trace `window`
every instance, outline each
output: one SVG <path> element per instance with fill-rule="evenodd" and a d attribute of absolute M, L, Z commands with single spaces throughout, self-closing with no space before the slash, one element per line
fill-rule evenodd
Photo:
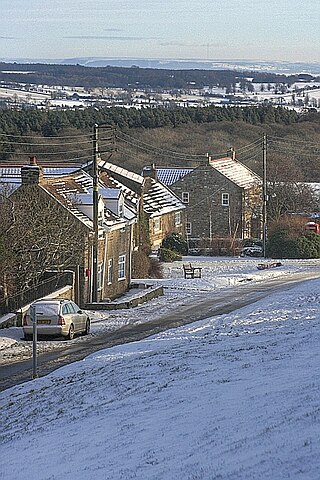
<path fill-rule="evenodd" d="M 229 193 L 222 193 L 222 206 L 229 206 Z"/>
<path fill-rule="evenodd" d="M 191 235 L 192 231 L 192 229 L 191 222 L 186 222 L 186 235 Z"/>
<path fill-rule="evenodd" d="M 125 255 L 121 255 L 119 256 L 118 271 L 118 280 L 125 279 L 125 269 L 126 257 Z"/>
<path fill-rule="evenodd" d="M 97 274 L 98 280 L 98 284 L 97 286 L 98 290 L 102 290 L 103 286 L 103 263 L 99 263 L 98 266 L 98 270 Z"/>
<path fill-rule="evenodd" d="M 69 304 L 70 310 L 71 308 L 72 313 L 78 313 L 79 308 L 77 308 L 76 304 L 72 302 L 70 302 Z"/>
<path fill-rule="evenodd" d="M 108 285 L 112 284 L 113 272 L 113 259 L 109 259 L 108 262 Z"/>
<path fill-rule="evenodd" d="M 190 195 L 189 197 L 189 192 L 182 192 L 182 202 L 185 203 L 189 203 Z"/>
<path fill-rule="evenodd" d="M 161 231 L 161 218 L 159 217 L 157 218 L 155 218 L 153 222 L 153 227 L 154 233 L 157 232 Z"/>
<path fill-rule="evenodd" d="M 181 212 L 176 212 L 175 215 L 175 226 L 177 226 L 181 225 Z"/>

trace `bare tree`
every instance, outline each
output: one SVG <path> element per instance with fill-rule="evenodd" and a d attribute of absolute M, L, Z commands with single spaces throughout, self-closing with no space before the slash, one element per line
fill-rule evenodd
<path fill-rule="evenodd" d="M 8 222 L 13 221 L 9 229 L 3 228 L 1 236 L 5 255 L 2 261 L 7 269 L 7 281 L 10 285 L 11 293 L 36 285 L 43 276 L 45 271 L 54 270 L 61 271 L 83 264 L 83 255 L 86 238 L 86 229 L 76 217 L 62 205 L 54 200 L 38 186 L 27 186 L 17 190 L 10 198 L 11 209 L 6 205 Z"/>

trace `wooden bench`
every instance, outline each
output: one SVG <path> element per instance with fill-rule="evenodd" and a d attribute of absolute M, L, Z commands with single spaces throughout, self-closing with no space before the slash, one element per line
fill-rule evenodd
<path fill-rule="evenodd" d="M 202 268 L 200 267 L 195 267 L 190 263 L 188 264 L 183 264 L 184 276 L 185 279 L 190 278 L 201 278 L 201 272 Z"/>

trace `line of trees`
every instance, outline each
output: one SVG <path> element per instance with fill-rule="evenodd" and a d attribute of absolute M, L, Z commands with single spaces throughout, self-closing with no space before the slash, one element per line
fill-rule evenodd
<path fill-rule="evenodd" d="M 312 80 L 317 78 L 310 75 L 281 75 L 269 72 L 218 70 L 185 69 L 181 70 L 131 67 L 115 67 L 111 66 L 101 67 L 90 67 L 78 65 L 32 64 L 13 64 L 0 62 L 0 81 L 7 83 L 17 83 L 47 85 L 83 86 L 87 88 L 116 87 L 126 88 L 131 85 L 140 88 L 178 89 L 199 88 L 206 86 L 216 86 L 226 87 L 242 80 L 246 81 L 248 77 L 253 78 L 253 82 L 276 83 L 292 84 L 301 80 Z"/>
<path fill-rule="evenodd" d="M 275 123 L 288 125 L 300 121 L 301 117 L 294 110 L 290 110 L 280 107 L 266 106 L 250 107 L 220 107 L 211 106 L 203 108 L 179 108 L 144 108 L 140 110 L 135 109 L 109 108 L 90 108 L 74 110 L 51 110 L 47 111 L 26 109 L 18 110 L 0 109 L 0 142 L 1 140 L 1 133 L 15 135 L 27 135 L 32 132 L 45 136 L 55 136 L 65 128 L 72 127 L 79 129 L 90 129 L 94 123 L 107 123 L 117 126 L 122 129 L 137 128 L 157 128 L 166 126 L 175 127 L 185 124 L 197 124 L 228 121 L 242 121 L 253 125 Z M 320 119 L 320 115 L 316 118 Z"/>

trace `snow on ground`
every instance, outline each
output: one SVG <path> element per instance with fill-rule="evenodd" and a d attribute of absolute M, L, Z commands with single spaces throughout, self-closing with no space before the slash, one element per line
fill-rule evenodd
<path fill-rule="evenodd" d="M 314 480 L 319 478 L 320 464 L 319 446 L 320 442 L 320 277 L 245 307 L 231 314 L 218 316 L 165 332 L 145 340 L 97 352 L 84 360 L 62 368 L 45 377 L 8 389 L 0 394 L 2 435 L 0 454 L 2 464 L 0 478 L 7 480 L 127 480 L 247 480 L 260 478 L 264 480 Z M 206 259 L 200 262 L 204 268 L 203 288 L 221 288 L 243 278 L 260 277 L 267 272 L 257 273 L 252 260 L 235 261 Z M 169 290 L 165 297 L 128 312 L 116 313 L 124 316 L 124 321 L 136 321 L 147 312 L 155 315 L 164 304 L 169 308 L 184 300 L 182 287 L 195 287 L 195 281 L 183 281 L 175 263 L 166 268 L 173 278 L 166 284 L 182 290 Z M 283 266 L 283 272 L 320 266 L 317 262 L 289 262 Z M 121 321 L 109 312 L 105 323 L 116 326 Z M 96 325 L 99 330 L 104 322 L 102 314 Z M 266 275 L 277 275 L 270 271 Z"/>
<path fill-rule="evenodd" d="M 197 295 L 207 292 L 212 292 L 222 288 L 231 288 L 246 281 L 258 282 L 271 278 L 289 275 L 291 273 L 309 269 L 320 268 L 320 260 L 282 260 L 282 267 L 261 271 L 256 268 L 259 263 L 267 263 L 260 258 L 214 257 L 184 257 L 182 262 L 164 263 L 163 268 L 164 279 L 152 281 L 155 285 L 164 285 L 165 295 L 133 309 L 125 310 L 101 311 L 89 311 L 92 321 L 91 331 L 93 336 L 105 331 L 113 331 L 126 324 L 146 322 L 146 318 L 153 319 L 155 315 L 163 314 L 178 306 L 194 300 Z M 9 361 L 17 361 L 32 356 L 32 341 L 23 341 L 23 333 L 22 328 L 17 327 L 6 329 L 0 329 L 0 365 Z M 38 353 L 65 348 L 69 341 L 58 339 L 51 340 L 38 340 Z M 202 268 L 202 279 L 184 279 L 182 264 L 188 262 Z M 86 337 L 78 337 L 71 342 L 78 343 L 86 341 Z"/>

